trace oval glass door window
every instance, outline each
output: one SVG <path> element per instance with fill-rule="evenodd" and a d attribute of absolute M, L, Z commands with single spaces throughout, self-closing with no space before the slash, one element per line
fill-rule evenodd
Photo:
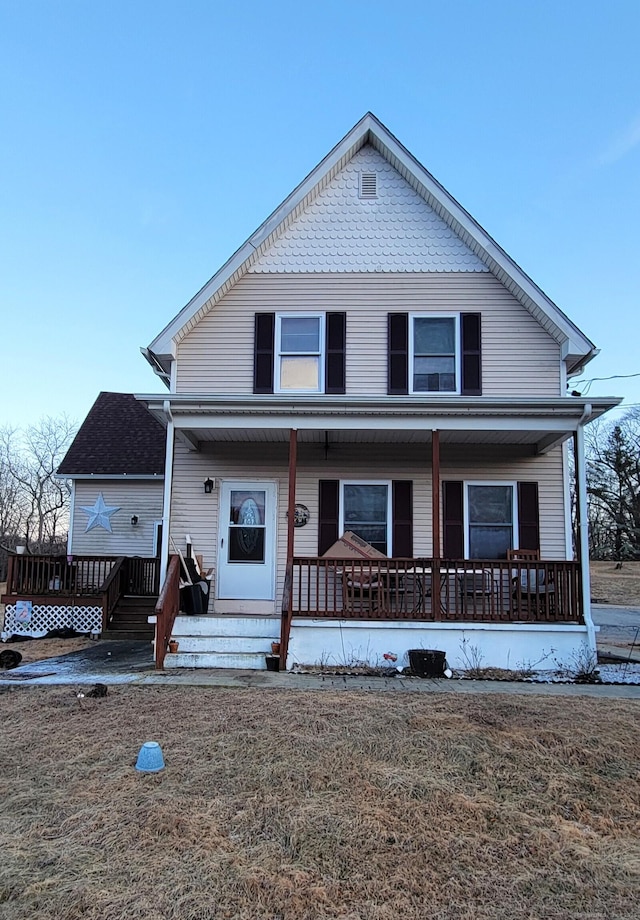
<path fill-rule="evenodd" d="M 241 491 L 233 490 L 231 494 L 229 532 L 229 549 L 228 562 L 233 563 L 264 563 L 265 557 L 265 492 L 261 490 Z"/>

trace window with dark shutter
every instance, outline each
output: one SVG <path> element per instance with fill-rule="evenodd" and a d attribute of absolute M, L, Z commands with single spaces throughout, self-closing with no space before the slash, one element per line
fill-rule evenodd
<path fill-rule="evenodd" d="M 473 396 L 482 394 L 481 365 L 481 313 L 462 313 L 461 318 L 462 384 L 461 391 L 463 395 Z"/>
<path fill-rule="evenodd" d="M 326 350 L 325 393 L 330 394 L 344 394 L 346 390 L 346 313 L 326 313 Z"/>
<path fill-rule="evenodd" d="M 275 313 L 256 313 L 255 318 L 254 355 L 254 385 L 253 392 L 257 394 L 266 394 L 273 393 L 274 373 L 274 349 Z"/>
<path fill-rule="evenodd" d="M 408 346 L 408 313 L 389 313 L 388 318 L 388 395 L 406 395 L 408 391 L 408 365 L 409 361 Z"/>

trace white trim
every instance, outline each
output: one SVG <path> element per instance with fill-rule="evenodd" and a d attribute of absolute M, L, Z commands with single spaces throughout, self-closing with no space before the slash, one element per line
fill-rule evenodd
<path fill-rule="evenodd" d="M 565 441 L 561 446 L 562 450 L 563 490 L 564 506 L 565 530 L 565 558 L 568 560 L 574 559 L 571 508 L 570 472 L 569 459 L 569 441 Z"/>
<path fill-rule="evenodd" d="M 93 481 L 104 480 L 120 480 L 124 481 L 131 480 L 162 481 L 164 478 L 164 473 L 144 474 L 126 474 L 128 473 L 114 474 L 88 473 L 90 474 L 69 474 L 64 476 L 56 477 L 66 479 L 86 481 L 93 480 Z"/>
<path fill-rule="evenodd" d="M 387 487 L 387 556 L 393 556 L 393 550 L 392 542 L 393 538 L 393 512 L 392 489 L 392 480 L 382 479 L 371 480 L 358 478 L 359 479 L 343 479 L 339 480 L 339 505 L 338 512 L 339 534 L 342 535 L 349 527 L 344 520 L 344 486 L 347 485 L 367 486 L 372 485 L 383 485 Z"/>
<path fill-rule="evenodd" d="M 167 404 L 167 428 L 164 485 L 163 496 L 163 515 L 162 519 L 163 525 L 162 545 L 160 563 L 160 575 L 159 582 L 161 590 L 164 583 L 168 567 L 170 523 L 174 445 L 174 422 Z"/>
<path fill-rule="evenodd" d="M 461 394 L 462 383 L 461 378 L 462 367 L 461 356 L 461 331 L 460 312 L 450 312 L 428 313 L 418 312 L 409 314 L 408 356 L 409 360 L 409 394 L 429 398 L 435 398 L 450 397 Z M 415 361 L 414 346 L 414 319 L 453 319 L 455 328 L 455 353 L 454 357 L 455 369 L 455 389 L 450 391 L 426 391 L 414 389 L 414 365 Z"/>
<path fill-rule="evenodd" d="M 274 393 L 284 395 L 310 395 L 315 393 L 324 394 L 325 384 L 326 336 L 325 312 L 312 313 L 300 312 L 295 311 L 291 312 L 276 313 L 274 344 Z M 298 390 L 280 387 L 280 366 L 283 355 L 281 348 L 281 319 L 310 318 L 319 320 L 319 349 L 318 353 L 308 352 L 286 352 L 284 356 L 318 357 L 318 390 L 306 389 Z"/>
<path fill-rule="evenodd" d="M 595 654 L 596 648 L 595 630 L 591 614 L 591 600 L 589 554 L 587 494 L 585 460 L 584 433 L 584 426 L 580 425 L 577 430 L 576 443 L 576 462 L 578 474 L 576 478 L 577 499 L 579 511 L 579 534 L 580 558 L 582 581 L 582 593 L 583 615 L 588 634 L 590 648 Z"/>
<path fill-rule="evenodd" d="M 67 555 L 72 554 L 73 531 L 75 504 L 75 499 L 76 491 L 75 482 L 72 480 L 71 494 L 70 499 L 69 522 L 67 542 Z"/>
<path fill-rule="evenodd" d="M 177 389 L 177 361 L 175 358 L 171 360 L 170 370 L 170 374 L 169 389 L 171 393 L 175 393 Z"/>
<path fill-rule="evenodd" d="M 464 480 L 463 522 L 464 536 L 464 558 L 469 560 L 469 499 L 468 492 L 469 486 L 507 486 L 512 488 L 512 531 L 513 537 L 511 549 L 518 549 L 519 545 L 518 491 L 517 486 L 517 481 L 499 480 Z"/>

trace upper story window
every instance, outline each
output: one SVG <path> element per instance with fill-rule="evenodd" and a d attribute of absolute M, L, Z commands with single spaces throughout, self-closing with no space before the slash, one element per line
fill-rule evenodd
<path fill-rule="evenodd" d="M 412 393 L 435 393 L 458 394 L 460 390 L 460 324 L 459 315 L 415 315 L 411 317 L 409 333 L 410 337 L 411 373 L 410 385 Z"/>
<path fill-rule="evenodd" d="M 276 319 L 276 349 L 275 392 L 324 392 L 324 314 L 277 314 Z"/>
<path fill-rule="evenodd" d="M 255 316 L 254 351 L 254 374 L 253 391 L 257 394 L 275 393 L 280 394 L 344 394 L 346 386 L 346 314 L 342 312 L 317 313 L 300 311 L 283 313 L 258 312 Z"/>
<path fill-rule="evenodd" d="M 388 314 L 388 395 L 444 394 L 470 396 L 482 396 L 481 313 L 410 313 L 395 312 Z"/>

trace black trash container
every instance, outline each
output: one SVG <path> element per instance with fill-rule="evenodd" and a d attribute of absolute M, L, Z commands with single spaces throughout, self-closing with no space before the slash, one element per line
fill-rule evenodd
<path fill-rule="evenodd" d="M 414 649 L 408 651 L 410 666 L 413 673 L 422 678 L 439 678 L 444 677 L 444 673 L 446 666 L 446 653 L 440 650 L 424 649 Z"/>
<path fill-rule="evenodd" d="M 207 613 L 208 603 L 209 583 L 203 580 L 192 585 L 187 585 L 180 589 L 181 601 L 181 608 L 186 614 L 195 615 L 201 615 Z"/>

